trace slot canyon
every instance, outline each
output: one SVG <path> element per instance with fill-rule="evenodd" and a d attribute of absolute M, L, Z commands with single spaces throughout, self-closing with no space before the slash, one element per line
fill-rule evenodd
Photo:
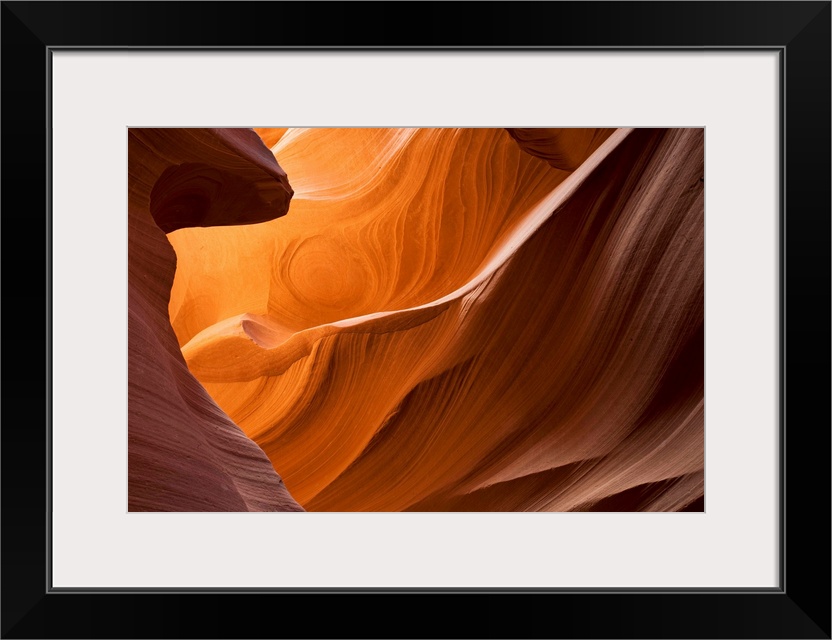
<path fill-rule="evenodd" d="M 463 128 L 132 129 L 128 131 L 128 507 L 130 511 L 418 511 L 704 511 L 704 129 Z"/>

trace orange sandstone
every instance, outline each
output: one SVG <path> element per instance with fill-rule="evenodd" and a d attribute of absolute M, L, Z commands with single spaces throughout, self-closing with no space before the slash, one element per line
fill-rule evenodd
<path fill-rule="evenodd" d="M 702 129 L 612 130 L 390 129 L 258 129 L 259 134 L 291 181 L 294 194 L 286 216 L 253 225 L 174 229 L 168 237 L 179 259 L 169 302 L 170 320 L 189 368 L 224 412 L 263 450 L 297 501 L 308 510 L 675 510 L 699 507 L 704 490 L 703 345 L 703 133 Z"/>

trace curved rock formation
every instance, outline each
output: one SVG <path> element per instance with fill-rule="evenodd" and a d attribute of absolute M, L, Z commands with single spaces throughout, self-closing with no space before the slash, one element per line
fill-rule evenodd
<path fill-rule="evenodd" d="M 169 294 L 177 259 L 162 229 L 172 230 L 191 225 L 223 224 L 236 225 L 275 218 L 286 213 L 292 193 L 285 174 L 257 136 L 251 130 L 169 129 L 129 129 L 129 165 L 128 436 L 128 509 L 134 511 L 301 511 L 263 452 L 226 416 L 187 369 L 168 317 Z"/>
<path fill-rule="evenodd" d="M 546 161 L 553 167 L 564 170 L 573 171 L 613 133 L 614 129 L 606 128 L 562 128 L 558 129 L 544 128 L 508 128 L 507 131 L 523 150 Z"/>
<path fill-rule="evenodd" d="M 386 129 L 257 130 L 291 178 L 295 192 L 289 215 L 259 225 L 219 228 L 182 228 L 168 236 L 180 259 L 170 299 L 170 317 L 189 367 L 224 411 L 265 451 L 298 502 L 309 510 L 349 511 L 382 510 L 701 510 L 704 487 L 703 347 L 704 227 L 702 129 L 614 130 Z"/>

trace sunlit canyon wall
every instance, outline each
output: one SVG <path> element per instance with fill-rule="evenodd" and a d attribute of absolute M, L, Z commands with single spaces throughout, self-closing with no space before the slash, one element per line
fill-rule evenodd
<path fill-rule="evenodd" d="M 130 510 L 487 511 L 702 511 L 704 498 L 703 294 L 704 290 L 704 135 L 701 129 L 384 129 L 130 130 Z"/>

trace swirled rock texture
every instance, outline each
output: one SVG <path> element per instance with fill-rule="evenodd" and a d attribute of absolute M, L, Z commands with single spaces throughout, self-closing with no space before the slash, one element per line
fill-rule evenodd
<path fill-rule="evenodd" d="M 301 511 L 264 453 L 216 404 L 187 368 L 168 317 L 169 296 L 177 259 L 164 232 L 195 225 L 236 225 L 273 219 L 286 213 L 292 192 L 285 174 L 256 134 L 252 130 L 223 129 L 129 129 L 128 134 L 129 199 L 128 400 L 128 509 L 134 511 Z"/>
<path fill-rule="evenodd" d="M 507 131 L 523 150 L 546 161 L 555 168 L 571 171 L 575 169 L 611 135 L 614 129 L 573 128 L 563 129 L 535 128 L 508 128 Z"/>
<path fill-rule="evenodd" d="M 179 262 L 170 298 L 170 319 L 189 368 L 220 407 L 267 455 L 296 500 L 308 511 L 657 511 L 702 510 L 704 493 L 703 332 L 704 252 L 704 138 L 702 129 L 257 129 L 291 180 L 294 195 L 288 215 L 257 225 L 178 229 L 169 234 Z"/>

